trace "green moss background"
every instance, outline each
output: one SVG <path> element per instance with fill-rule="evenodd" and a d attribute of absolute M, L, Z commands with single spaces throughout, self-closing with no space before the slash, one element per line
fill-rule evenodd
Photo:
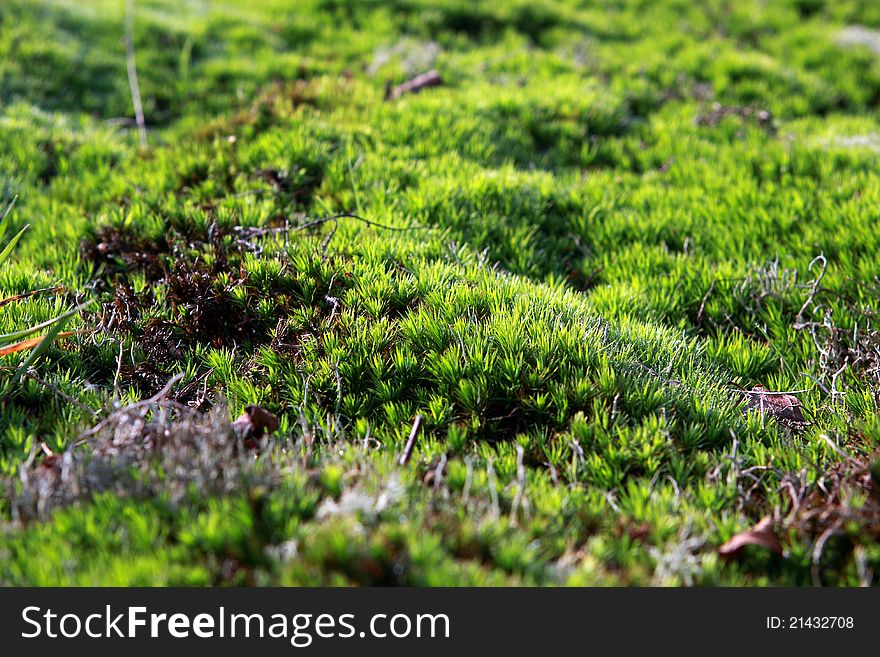
<path fill-rule="evenodd" d="M 80 333 L 57 342 L 0 405 L 1 584 L 724 585 L 871 585 L 880 571 L 880 418 L 878 414 L 880 274 L 880 4 L 867 0 L 512 0 L 484 3 L 461 0 L 137 0 L 133 38 L 149 146 L 140 149 L 127 78 L 123 1 L 5 0 L 0 6 L 0 200 L 16 199 L 7 235 L 30 224 L 12 259 L 0 267 L 0 298 L 48 287 L 64 288 L 0 306 L 0 334 L 46 321 L 90 297 L 99 301 L 69 325 Z M 228 436 L 228 422 L 252 403 L 279 416 L 280 430 L 250 452 L 194 449 L 181 435 Z M 181 372 L 167 403 L 141 418 L 165 437 L 165 452 L 122 458 L 108 448 L 115 436 L 140 436 L 118 409 L 153 396 Z M 734 558 L 721 558 L 716 548 L 769 515 L 785 553 L 750 546 Z M 805 421 L 793 424 L 746 404 L 755 385 L 796 395 Z M 385 90 L 433 68 L 444 84 L 388 101 Z M 398 464 L 416 415 L 424 417 L 410 463 Z M 6 386 L 22 356 L 0 358 L 0 383 Z M 342 212 L 357 217 L 308 224 Z"/>

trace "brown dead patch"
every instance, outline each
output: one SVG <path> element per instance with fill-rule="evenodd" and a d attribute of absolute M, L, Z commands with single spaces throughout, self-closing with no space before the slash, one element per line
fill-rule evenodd
<path fill-rule="evenodd" d="M 80 244 L 80 252 L 86 261 L 104 268 L 106 278 L 120 273 L 141 272 L 150 280 L 154 281 L 163 277 L 165 272 L 162 256 L 170 250 L 167 243 L 154 240 L 137 234 L 131 228 L 106 225 L 97 229 L 94 235 L 85 237 Z"/>
<path fill-rule="evenodd" d="M 208 344 L 216 348 L 269 342 L 270 330 L 278 321 L 275 317 L 267 319 L 256 311 L 258 298 L 271 293 L 276 303 L 276 312 L 281 313 L 286 306 L 287 296 L 271 290 L 256 290 L 250 287 L 247 276 L 222 284 L 214 273 L 204 268 L 186 263 L 179 263 L 167 279 L 167 300 L 171 307 L 171 317 L 153 317 L 146 322 L 139 336 L 139 342 L 149 356 L 157 362 L 166 364 L 180 360 L 189 348 L 198 344 Z M 247 294 L 244 300 L 233 298 L 233 288 L 246 288 Z"/>
<path fill-rule="evenodd" d="M 188 342 L 206 342 L 218 347 L 252 337 L 260 331 L 257 319 L 248 313 L 249 301 L 240 303 L 233 300 L 231 294 L 233 289 L 246 286 L 246 277 L 242 277 L 227 284 L 220 284 L 216 275 L 205 268 L 181 263 L 167 279 L 169 301 L 177 311 L 183 311 L 183 318 L 176 324 L 182 331 Z"/>
<path fill-rule="evenodd" d="M 84 258 L 97 266 L 96 288 L 110 292 L 95 321 L 104 332 L 117 336 L 124 346 L 112 370 L 102 368 L 103 381 L 135 387 L 145 398 L 157 393 L 180 368 L 180 364 L 196 346 L 234 349 L 244 369 L 254 348 L 267 343 L 294 357 L 299 337 L 282 322 L 293 309 L 307 303 L 320 306 L 316 309 L 332 318 L 338 310 L 338 299 L 328 296 L 332 287 L 334 295 L 348 285 L 349 277 L 342 272 L 328 280 L 314 280 L 304 285 L 295 274 L 258 281 L 241 263 L 247 252 L 263 252 L 257 239 L 274 231 L 263 229 L 251 235 L 239 229 L 169 217 L 162 239 L 149 239 L 133 233 L 133 229 L 108 226 L 97 229 L 81 243 Z M 203 411 L 217 401 L 206 374 L 177 392 L 173 401 Z M 146 274 L 149 284 L 136 293 L 131 278 L 135 272 Z M 287 252 L 280 250 L 271 255 L 285 262 Z M 269 306 L 260 302 L 271 299 Z"/>
<path fill-rule="evenodd" d="M 112 300 L 104 305 L 100 325 L 102 329 L 111 332 L 118 332 L 131 330 L 136 321 L 140 319 L 143 309 L 152 303 L 152 295 L 147 291 L 137 296 L 128 282 L 121 282 L 115 287 Z"/>
<path fill-rule="evenodd" d="M 794 507 L 792 525 L 801 532 L 813 536 L 819 536 L 846 522 L 852 522 L 854 527 L 874 540 L 880 539 L 880 449 L 861 458 L 850 457 L 834 464 L 808 489 Z"/>
<path fill-rule="evenodd" d="M 221 283 L 220 272 L 234 270 L 234 261 L 239 257 L 234 245 L 224 244 L 222 231 L 217 227 L 180 226 L 179 222 L 168 226 L 168 237 L 158 241 L 136 235 L 131 230 L 108 226 L 97 229 L 95 237 L 82 240 L 82 251 L 87 260 L 102 266 L 99 281 L 106 286 L 112 282 L 114 298 L 103 306 L 101 324 L 107 332 L 133 332 L 153 363 L 159 364 L 180 360 L 189 346 L 203 342 L 217 347 L 267 339 L 270 324 L 255 312 L 257 298 L 270 293 L 276 301 L 286 299 L 275 290 L 250 290 L 244 301 L 233 299 L 233 288 L 248 287 L 247 274 L 243 273 L 227 282 Z M 170 311 L 140 324 L 144 314 L 156 308 L 152 286 L 165 285 L 167 306 Z M 153 285 L 140 293 L 133 292 L 128 276 L 135 271 L 144 273 Z M 132 372 L 133 381 L 153 390 L 153 383 L 141 380 L 151 372 Z M 207 266 L 198 255 L 205 250 L 211 250 L 212 264 Z"/>

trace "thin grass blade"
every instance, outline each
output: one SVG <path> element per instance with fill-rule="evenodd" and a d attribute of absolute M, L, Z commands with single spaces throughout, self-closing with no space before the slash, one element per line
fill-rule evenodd
<path fill-rule="evenodd" d="M 2 264 L 9 256 L 17 243 L 30 226 L 26 225 L 17 233 L 3 249 L 0 253 L 0 264 Z"/>
<path fill-rule="evenodd" d="M 90 305 L 95 301 L 88 301 L 57 317 L 37 325 L 15 332 L 0 335 L 0 345 L 6 344 L 23 339 L 70 317 L 76 314 Z"/>

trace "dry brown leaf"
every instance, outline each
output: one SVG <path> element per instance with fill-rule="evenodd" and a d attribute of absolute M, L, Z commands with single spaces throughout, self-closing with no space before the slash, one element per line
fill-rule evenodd
<path fill-rule="evenodd" d="M 0 356 L 4 356 L 15 353 L 31 349 L 37 346 L 42 341 L 45 336 L 38 336 L 38 337 L 27 339 L 5 347 L 0 348 Z M 62 332 L 57 335 L 56 339 L 68 337 L 76 334 L 75 330 L 68 332 Z"/>
<path fill-rule="evenodd" d="M 444 84 L 440 75 L 436 70 L 430 70 L 386 91 L 386 98 L 390 100 L 395 100 L 408 93 L 414 93 L 426 88 L 438 86 Z"/>
<path fill-rule="evenodd" d="M 756 410 L 777 419 L 800 423 L 806 422 L 801 410 L 801 403 L 794 395 L 778 392 L 772 392 L 762 386 L 756 386 L 750 391 L 746 391 L 747 401 L 747 409 Z"/>
<path fill-rule="evenodd" d="M 783 551 L 780 541 L 774 530 L 773 522 L 770 517 L 765 517 L 748 530 L 738 533 L 718 548 L 718 553 L 725 557 L 739 557 L 746 545 L 754 545 L 764 548 L 776 554 L 781 555 Z"/>
<path fill-rule="evenodd" d="M 233 422 L 233 426 L 238 433 L 246 440 L 246 445 L 255 447 L 257 443 L 247 444 L 259 438 L 266 432 L 272 433 L 278 429 L 280 425 L 278 418 L 266 409 L 257 405 L 249 405 L 241 415 Z"/>

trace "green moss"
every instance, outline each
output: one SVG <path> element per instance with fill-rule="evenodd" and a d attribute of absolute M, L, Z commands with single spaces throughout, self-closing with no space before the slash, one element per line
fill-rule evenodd
<path fill-rule="evenodd" d="M 0 335 L 46 321 L 90 295 L 102 302 L 70 325 L 80 333 L 54 345 L 0 407 L 0 469 L 6 482 L 0 543 L 4 584 L 596 584 L 755 585 L 856 584 L 880 568 L 876 484 L 856 474 L 843 449 L 867 472 L 880 446 L 878 343 L 878 113 L 880 57 L 843 28 L 880 29 L 880 14 L 868 0 L 722 3 L 683 0 L 521 1 L 482 5 L 457 0 L 228 2 L 204 7 L 158 0 L 137 2 L 135 45 L 150 146 L 138 149 L 125 67 L 121 4 L 11 0 L 0 7 L 0 203 L 18 194 L 7 235 L 31 225 L 0 274 L 0 299 L 40 288 L 63 287 L 2 306 Z M 56 510 L 26 522 L 15 511 L 28 489 L 17 474 L 51 466 L 51 453 L 89 453 L 81 433 L 115 408 L 154 395 L 178 372 L 173 398 L 192 408 L 265 406 L 280 417 L 276 448 L 255 458 L 255 470 L 217 495 L 168 496 L 168 476 L 156 463 L 152 492 L 110 487 L 103 493 L 56 500 Z M 785 559 L 750 549 L 738 561 L 722 560 L 714 548 L 774 511 L 784 518 Z M 798 391 L 807 424 L 796 428 L 742 408 L 749 388 Z M 813 546 L 824 529 L 792 509 L 791 485 L 833 513 L 853 512 L 813 567 Z M 389 101 L 384 89 L 432 67 L 444 85 Z M 408 467 L 397 463 L 418 414 L 424 417 Z M 20 361 L 5 356 L 0 385 Z M 353 217 L 314 223 L 339 212 Z"/>

